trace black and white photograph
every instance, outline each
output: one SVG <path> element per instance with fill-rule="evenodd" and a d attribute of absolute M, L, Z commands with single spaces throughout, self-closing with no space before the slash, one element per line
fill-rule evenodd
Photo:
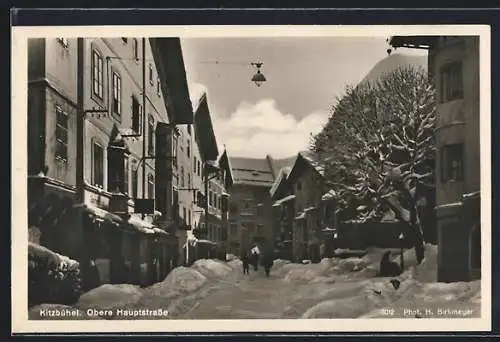
<path fill-rule="evenodd" d="M 13 28 L 13 110 L 12 114 L 13 202 L 13 316 L 24 318 L 17 326 L 20 330 L 165 331 L 223 331 L 340 329 L 395 330 L 395 322 L 412 331 L 433 329 L 480 330 L 490 323 L 490 138 L 489 75 L 489 28 L 484 26 L 435 26 L 416 27 L 364 26 L 351 30 L 347 27 L 171 27 L 105 27 Z"/>

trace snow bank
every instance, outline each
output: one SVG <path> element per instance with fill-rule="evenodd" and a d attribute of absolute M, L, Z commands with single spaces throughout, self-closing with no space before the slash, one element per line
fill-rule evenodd
<path fill-rule="evenodd" d="M 195 262 L 191 267 L 193 269 L 197 271 L 209 279 L 222 278 L 226 277 L 233 272 L 233 267 L 232 267 L 225 263 L 217 260 L 207 259 L 200 259 Z"/>
<path fill-rule="evenodd" d="M 77 308 L 85 309 L 87 308 L 107 310 L 113 310 L 119 308 L 127 308 L 138 302 L 143 293 L 139 286 L 127 284 L 105 284 L 97 288 L 91 290 L 80 297 L 76 305 Z"/>

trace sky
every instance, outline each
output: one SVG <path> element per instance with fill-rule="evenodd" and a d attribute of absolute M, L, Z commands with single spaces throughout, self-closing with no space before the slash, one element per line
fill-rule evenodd
<path fill-rule="evenodd" d="M 193 98 L 195 92 L 206 91 L 218 145 L 222 148 L 226 147 L 230 156 L 252 157 L 259 158 L 269 154 L 276 158 L 285 158 L 307 148 L 311 134 L 318 133 L 327 121 L 336 98 L 342 95 L 346 86 L 356 84 L 381 60 L 387 56 L 388 45 L 384 37 L 272 37 L 266 38 L 186 38 L 181 40 L 186 71 Z M 260 88 L 250 81 L 256 70 L 250 62 L 263 62 L 261 70 L 267 80 Z M 422 54 L 422 52 L 405 49 L 404 54 Z"/>

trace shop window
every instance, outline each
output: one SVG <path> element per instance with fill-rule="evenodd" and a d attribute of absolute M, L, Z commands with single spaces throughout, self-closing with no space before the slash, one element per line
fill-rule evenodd
<path fill-rule="evenodd" d="M 137 198 L 138 190 L 138 170 L 133 168 L 131 174 L 132 192 L 132 194 L 133 198 Z"/>
<path fill-rule="evenodd" d="M 463 160 L 463 144 L 454 144 L 450 145 L 446 145 L 441 148 L 441 176 L 443 182 L 450 181 L 457 181 L 463 179 L 463 167 L 464 169 Z"/>
<path fill-rule="evenodd" d="M 463 98 L 462 62 L 455 62 L 444 65 L 441 69 L 441 103 Z"/>
<path fill-rule="evenodd" d="M 148 198 L 150 199 L 154 199 L 154 192 L 155 188 L 154 177 L 152 174 L 149 174 L 147 179 L 148 191 Z"/>
<path fill-rule="evenodd" d="M 68 115 L 63 111 L 61 107 L 56 106 L 56 130 L 55 128 L 56 142 L 55 155 L 56 159 L 61 159 L 59 160 L 67 161 L 68 153 Z"/>
<path fill-rule="evenodd" d="M 103 189 L 104 171 L 103 173 L 104 167 L 104 150 L 102 146 L 98 143 L 94 141 L 92 148 L 92 185 L 97 186 Z"/>

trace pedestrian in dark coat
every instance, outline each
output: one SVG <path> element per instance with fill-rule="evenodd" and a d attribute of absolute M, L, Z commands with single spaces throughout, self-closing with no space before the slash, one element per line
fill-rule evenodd
<path fill-rule="evenodd" d="M 249 261 L 250 263 L 248 252 L 244 254 L 242 258 L 243 270 L 243 274 L 249 274 Z"/>

